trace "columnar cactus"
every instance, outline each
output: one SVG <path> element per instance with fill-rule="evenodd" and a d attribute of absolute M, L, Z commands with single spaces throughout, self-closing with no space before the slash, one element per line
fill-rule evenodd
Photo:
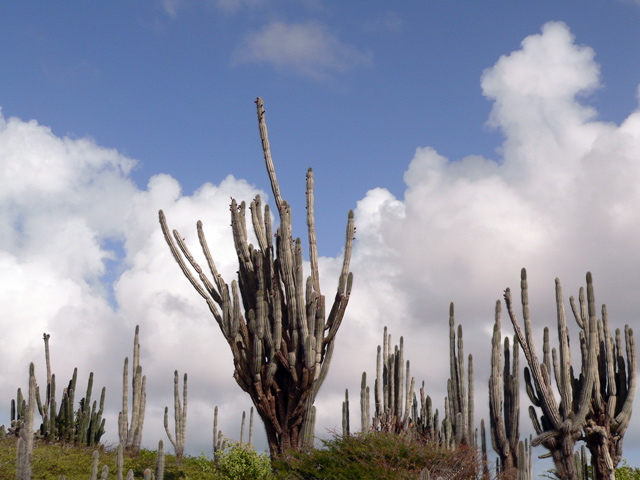
<path fill-rule="evenodd" d="M 518 446 L 519 455 L 518 455 L 517 478 L 519 480 L 533 480 L 532 467 L 532 454 L 531 435 L 528 440 L 526 439 L 523 441 L 519 441 Z"/>
<path fill-rule="evenodd" d="M 615 333 L 615 342 L 610 330 L 606 305 L 602 305 L 602 319 L 597 319 L 597 367 L 595 371 L 595 382 L 591 405 L 583 431 L 587 447 L 590 451 L 594 480 L 613 478 L 615 468 L 622 458 L 622 441 L 630 420 L 636 383 L 636 371 L 637 365 L 635 343 L 632 330 L 625 324 L 625 336 L 626 364 L 622 349 L 621 333 L 618 328 Z M 570 300 L 575 319 L 581 329 L 581 343 L 583 337 L 589 337 L 590 327 L 588 313 L 589 305 L 585 303 L 584 289 L 580 289 L 578 305 L 572 296 Z M 593 288 L 591 275 L 587 274 L 587 292 Z M 583 365 L 585 360 L 583 351 Z"/>
<path fill-rule="evenodd" d="M 124 460 L 124 446 L 119 442 L 116 449 L 116 480 L 123 480 Z"/>
<path fill-rule="evenodd" d="M 366 433 L 369 431 L 371 414 L 370 413 L 370 392 L 366 382 L 366 372 L 363 372 L 362 376 L 361 385 L 360 399 L 361 415 L 361 432 Z"/>
<path fill-rule="evenodd" d="M 301 241 L 292 237 L 290 205 L 281 197 L 269 146 L 263 103 L 259 97 L 256 101 L 259 127 L 265 161 L 280 222 L 274 246 L 269 206 L 263 208 L 259 195 L 250 203 L 251 219 L 258 242 L 257 248 L 248 243 L 245 217 L 246 205 L 231 201 L 231 225 L 239 263 L 238 278 L 229 286 L 218 272 L 206 241 L 201 221 L 197 223 L 198 235 L 212 278 L 208 278 L 191 254 L 181 235 L 175 230 L 170 233 L 163 211 L 159 212 L 161 228 L 174 258 L 187 278 L 207 303 L 232 351 L 235 369 L 234 377 L 239 386 L 249 394 L 265 425 L 271 456 L 292 448 L 297 449 L 304 445 L 302 430 L 316 395 L 328 372 L 337 333 L 342 321 L 349 299 L 353 276 L 348 272 L 354 234 L 353 211 L 348 216 L 344 260 L 333 305 L 326 316 L 325 299 L 320 290 L 314 214 L 313 173 L 309 168 L 307 175 L 307 221 L 311 274 L 304 284 Z"/>
<path fill-rule="evenodd" d="M 458 324 L 456 340 L 456 333 L 454 311 L 454 304 L 451 302 L 449 311 L 450 339 L 450 378 L 448 382 L 448 396 L 447 401 L 448 413 L 444 420 L 450 422 L 455 446 L 462 445 L 474 446 L 474 401 L 473 378 L 473 358 L 471 353 L 468 357 L 468 382 L 465 373 L 464 362 L 462 326 Z"/>
<path fill-rule="evenodd" d="M 158 449 L 156 465 L 155 472 L 155 480 L 164 480 L 165 459 L 164 448 L 163 440 L 159 440 L 158 445 Z"/>
<path fill-rule="evenodd" d="M 310 413 L 305 416 L 302 433 L 303 437 L 303 448 L 310 449 L 314 447 L 315 437 L 314 432 L 315 428 L 316 407 L 312 405 L 310 409 Z"/>
<path fill-rule="evenodd" d="M 412 402 L 414 396 L 415 378 L 410 376 L 410 361 L 404 361 L 404 346 L 403 337 L 400 337 L 400 344 L 392 349 L 390 336 L 385 325 L 383 336 L 383 347 L 378 346 L 375 388 L 375 412 L 373 418 L 373 429 L 379 431 L 401 433 L 409 432 L 411 422 Z M 370 415 L 362 410 L 368 408 L 369 400 L 365 398 L 361 403 L 361 418 L 365 415 Z M 364 391 L 366 397 L 366 385 Z"/>
<path fill-rule="evenodd" d="M 525 368 L 525 378 L 527 393 L 533 405 L 528 408 L 537 436 L 532 442 L 533 446 L 542 445 L 548 449 L 555 463 L 557 476 L 563 480 L 575 480 L 577 475 L 573 452 L 575 445 L 587 423 L 587 416 L 590 410 L 593 388 L 597 373 L 597 359 L 596 344 L 597 334 L 595 304 L 591 275 L 587 273 L 587 301 L 584 319 L 586 321 L 585 334 L 581 335 L 580 344 L 582 352 L 582 366 L 579 379 L 574 378 L 569 347 L 569 338 L 560 281 L 556 278 L 556 296 L 559 349 L 559 359 L 555 347 L 553 351 L 553 366 L 558 390 L 560 394 L 560 403 L 555 399 L 551 384 L 551 367 L 548 357 L 548 335 L 545 334 L 544 361 L 541 365 L 535 351 L 529 312 L 526 269 L 521 270 L 521 297 L 525 329 L 523 334 L 515 313 L 510 290 L 505 290 L 504 296 L 508 313 L 528 364 Z M 535 407 L 542 409 L 542 415 L 539 419 Z"/>
<path fill-rule="evenodd" d="M 142 437 L 146 399 L 146 376 L 142 376 L 142 368 L 139 363 L 140 355 L 139 332 L 139 327 L 137 324 L 134 337 L 133 366 L 132 371 L 133 375 L 132 384 L 132 404 L 131 423 L 129 423 L 128 406 L 128 377 L 129 373 L 128 366 L 128 357 L 125 357 L 123 373 L 123 383 L 122 410 L 119 414 L 118 418 L 119 436 L 120 443 L 128 450 L 139 451 Z"/>
<path fill-rule="evenodd" d="M 501 348 L 502 344 L 501 325 L 501 302 L 497 300 L 495 308 L 495 320 L 492 341 L 491 366 L 491 374 L 489 380 L 489 405 L 491 440 L 493 449 L 498 454 L 500 471 L 504 473 L 517 470 L 519 463 L 519 360 L 517 337 L 514 337 L 512 366 L 511 367 L 509 337 L 504 338 L 504 371 L 502 367 L 502 357 Z"/>
<path fill-rule="evenodd" d="M 174 371 L 174 412 L 175 434 L 175 439 L 172 435 L 168 426 L 168 407 L 165 407 L 164 418 L 164 427 L 171 444 L 173 445 L 176 456 L 176 461 L 177 465 L 181 465 L 184 452 L 186 436 L 187 408 L 187 373 L 184 374 L 183 383 L 183 403 L 180 402 L 179 391 L 179 375 L 177 370 Z"/>
<path fill-rule="evenodd" d="M 348 389 L 345 389 L 345 399 L 342 404 L 342 434 L 346 437 L 350 436 L 350 417 L 349 404 Z"/>
<path fill-rule="evenodd" d="M 19 430 L 19 434 L 17 446 L 17 480 L 31 480 L 31 459 L 33 452 L 33 421 L 35 413 L 36 403 L 36 380 L 34 370 L 34 364 L 32 362 L 29 368 L 29 380 L 28 401 L 25 405 L 24 414 Z"/>
<path fill-rule="evenodd" d="M 225 449 L 226 443 L 226 439 L 222 433 L 222 431 L 218 429 L 218 406 L 215 406 L 214 412 L 213 433 L 213 449 L 214 459 L 217 464 L 220 454 Z"/>

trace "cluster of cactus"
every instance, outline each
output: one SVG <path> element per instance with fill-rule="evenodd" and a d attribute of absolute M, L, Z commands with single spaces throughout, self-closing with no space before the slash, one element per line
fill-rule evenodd
<path fill-rule="evenodd" d="M 468 357 L 468 368 L 467 375 L 465 375 L 464 362 L 462 326 L 458 325 L 456 334 L 454 311 L 454 304 L 451 302 L 449 311 L 450 341 L 450 377 L 447 383 L 447 398 L 445 402 L 445 439 L 450 447 L 461 445 L 474 446 L 478 443 L 475 441 L 474 410 L 473 363 L 473 358 L 471 353 Z"/>
<path fill-rule="evenodd" d="M 490 478 L 487 456 L 485 422 L 481 420 L 480 443 L 474 422 L 473 356 L 468 355 L 468 368 L 465 372 L 462 327 L 455 324 L 454 307 L 451 303 L 449 312 L 450 366 L 450 377 L 447 382 L 447 396 L 445 400 L 445 416 L 440 423 L 438 409 L 434 411 L 431 398 L 425 394 L 425 387 L 423 381 L 419 401 L 414 394 L 414 378 L 410 376 L 410 361 L 404 362 L 404 343 L 401 336 L 399 346 L 391 347 L 391 337 L 385 326 L 382 345 L 377 348 L 377 372 L 375 384 L 375 413 L 372 419 L 369 414 L 369 388 L 366 383 L 366 371 L 362 376 L 360 395 L 362 433 L 372 429 L 403 434 L 416 434 L 427 441 L 436 443 L 451 449 L 464 445 L 477 449 L 484 462 L 483 472 L 477 472 L 481 478 Z M 492 446 L 498 454 L 496 470 L 506 478 L 509 473 L 520 480 L 531 480 L 532 474 L 531 441 L 519 441 L 518 348 L 515 339 L 512 362 L 509 341 L 505 339 L 505 363 L 502 371 L 500 308 L 499 301 L 496 306 L 496 321 L 492 343 L 492 373 L 489 381 Z M 348 389 L 343 404 L 343 434 L 350 435 Z"/>
<path fill-rule="evenodd" d="M 506 306 L 518 340 L 528 364 L 525 370 L 526 391 L 533 405 L 528 409 L 537 437 L 531 442 L 534 446 L 543 445 L 554 460 L 556 475 L 563 480 L 573 480 L 579 478 L 582 462 L 574 454 L 576 442 L 583 439 L 590 451 L 593 474 L 596 480 L 613 478 L 615 467 L 622 457 L 622 440 L 630 419 L 636 380 L 636 352 L 632 329 L 625 326 L 626 365 L 622 351 L 620 330 L 616 332 L 615 344 L 609 330 L 606 306 L 602 306 L 602 319 L 597 318 L 592 276 L 587 272 L 586 300 L 584 289 L 580 289 L 578 305 L 572 296 L 570 301 L 575 320 L 580 330 L 581 369 L 578 379 L 574 375 L 569 347 L 569 336 L 560 281 L 556 278 L 556 297 L 559 349 L 550 351 L 548 328 L 544 330 L 542 364 L 536 355 L 529 312 L 526 270 L 521 271 L 521 299 L 525 328 L 523 334 L 515 314 L 509 288 L 505 292 Z M 555 398 L 551 384 L 552 367 L 560 397 L 559 403 Z M 543 410 L 539 419 L 536 408 Z"/>
<path fill-rule="evenodd" d="M 363 372 L 360 395 L 361 417 L 362 431 L 374 430 L 402 434 L 417 434 L 426 440 L 438 443 L 450 448 L 454 448 L 460 445 L 477 446 L 476 434 L 474 430 L 473 371 L 473 359 L 469 354 L 468 378 L 465 374 L 462 333 L 462 328 L 458 325 L 457 336 L 452 303 L 450 309 L 450 377 L 447 383 L 448 394 L 445 400 L 445 416 L 440 424 L 438 410 L 433 411 L 431 396 L 425 396 L 424 381 L 420 390 L 420 400 L 415 396 L 415 378 L 410 376 L 410 362 L 404 360 L 404 342 L 402 336 L 398 345 L 392 348 L 390 335 L 385 326 L 383 336 L 383 344 L 377 348 L 376 376 L 374 388 L 375 396 L 375 411 L 370 425 L 370 410 L 369 388 L 366 383 L 366 372 Z M 348 406 L 348 390 L 343 409 L 343 432 L 349 433 Z"/>
<path fill-rule="evenodd" d="M 146 376 L 142 376 L 142 368 L 139 363 L 140 359 L 139 326 L 136 325 L 134 338 L 132 371 L 133 375 L 132 384 L 132 410 L 130 423 L 128 412 L 129 407 L 128 396 L 129 371 L 128 366 L 128 357 L 125 357 L 123 373 L 123 384 L 122 409 L 119 413 L 118 420 L 119 438 L 120 444 L 124 445 L 127 450 L 136 451 L 140 451 L 143 429 L 146 400 Z"/>
<path fill-rule="evenodd" d="M 77 368 L 75 368 L 72 377 L 63 393 L 58 410 L 55 395 L 55 375 L 51 371 L 49 343 L 50 335 L 45 333 L 43 337 L 45 346 L 45 358 L 47 373 L 47 385 L 43 403 L 39 387 L 36 383 L 35 400 L 38 411 L 42 418 L 42 423 L 37 432 L 38 437 L 50 440 L 81 444 L 89 446 L 97 445 L 104 433 L 105 419 L 102 418 L 106 389 L 102 388 L 100 402 L 95 401 L 91 404 L 91 398 L 93 382 L 93 372 L 90 373 L 85 397 L 80 400 L 78 409 L 74 411 L 74 406 L 77 376 Z M 18 389 L 17 399 L 11 401 L 11 411 L 12 427 L 8 430 L 18 436 L 21 423 L 25 419 L 27 405 L 20 389 Z"/>
<path fill-rule="evenodd" d="M 184 374 L 183 385 L 183 403 L 180 402 L 179 391 L 179 375 L 177 370 L 174 371 L 174 412 L 175 434 L 175 439 L 169 430 L 168 421 L 168 407 L 165 407 L 164 418 L 164 427 L 168 437 L 174 448 L 177 464 L 181 465 L 184 452 L 186 436 L 187 404 L 187 373 Z"/>
<path fill-rule="evenodd" d="M 332 309 L 325 309 L 325 298 L 320 289 L 314 215 L 313 173 L 310 168 L 307 173 L 306 206 L 311 275 L 304 281 L 302 266 L 302 250 L 300 238 L 293 241 L 290 206 L 281 196 L 269 147 L 263 102 L 259 97 L 256 101 L 259 127 L 265 162 L 280 222 L 274 244 L 269 206 L 263 208 L 259 195 L 250 203 L 251 220 L 258 243 L 257 248 L 248 243 L 244 202 L 238 205 L 232 198 L 230 210 L 232 231 L 239 264 L 238 278 L 229 286 L 218 272 L 206 242 L 201 221 L 197 223 L 198 237 L 211 273 L 211 280 L 194 259 L 181 235 L 175 230 L 170 233 L 163 211 L 159 212 L 161 228 L 174 258 L 192 285 L 206 301 L 232 351 L 235 369 L 234 377 L 239 386 L 249 394 L 265 426 L 270 452 L 274 456 L 291 448 L 302 448 L 313 435 L 313 403 L 328 371 L 336 337 L 348 303 L 353 278 L 349 268 L 354 232 L 353 213 L 349 211 L 343 264 Z"/>
<path fill-rule="evenodd" d="M 213 435 L 213 458 L 217 465 L 221 454 L 225 449 L 227 445 L 227 437 L 223 435 L 221 430 L 218 429 L 218 406 L 215 406 L 214 412 Z M 249 420 L 249 425 L 248 442 L 249 448 L 253 446 L 254 409 L 251 406 Z M 246 412 L 243 410 L 240 431 L 240 439 L 239 444 L 244 446 L 244 437 L 246 418 Z"/>
<path fill-rule="evenodd" d="M 375 403 L 375 410 L 370 426 L 370 390 L 366 383 L 366 372 L 363 372 L 360 395 L 361 419 L 361 431 L 366 432 L 371 429 L 384 432 L 405 433 L 410 431 L 413 427 L 410 418 L 412 402 L 414 398 L 415 379 L 410 376 L 410 361 L 404 361 L 404 344 L 402 336 L 398 345 L 391 347 L 392 338 L 385 325 L 383 336 L 383 345 L 377 347 L 376 378 L 374 387 Z M 346 390 L 343 405 L 343 433 L 348 435 L 350 431 L 348 396 L 348 390 Z"/>

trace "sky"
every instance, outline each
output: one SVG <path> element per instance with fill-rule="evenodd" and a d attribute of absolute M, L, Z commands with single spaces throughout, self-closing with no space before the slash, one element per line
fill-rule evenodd
<path fill-rule="evenodd" d="M 140 325 L 141 363 L 148 382 L 143 446 L 154 448 L 164 438 L 163 411 L 173 403 L 173 370 L 189 373 L 187 453 L 211 453 L 214 406 L 219 406 L 222 433 L 239 440 L 240 418 L 251 402 L 232 379 L 232 357 L 206 305 L 182 275 L 161 234 L 156 212 L 161 209 L 197 254 L 196 224 L 200 219 L 222 276 L 230 283 L 237 269 L 228 215 L 229 198 L 249 201 L 258 193 L 269 203 L 272 197 L 262 157 L 254 100 L 264 98 L 272 152 L 283 197 L 292 205 L 294 234 L 305 241 L 305 172 L 314 168 L 317 230 L 321 282 L 326 293 L 337 287 L 348 210 L 354 209 L 357 231 L 352 262 L 354 286 L 328 377 L 318 397 L 316 435 L 324 439 L 341 426 L 341 405 L 346 387 L 356 399 L 363 370 L 374 376 L 376 350 L 386 324 L 395 342 L 402 336 L 412 373 L 442 411 L 448 373 L 448 310 L 451 301 L 464 331 L 464 350 L 474 355 L 476 419 L 488 416 L 487 388 L 494 306 L 507 286 L 517 294 L 521 267 L 528 270 L 532 318 L 539 347 L 545 325 L 555 332 L 554 278 L 561 278 L 566 302 L 593 272 L 597 304 L 606 303 L 611 325 L 638 327 L 640 200 L 640 3 L 631 1 L 539 2 L 337 2 L 314 0 L 168 0 L 143 2 L 4 2 L 0 7 L 0 293 L 4 344 L 0 352 L 0 423 L 9 423 L 9 405 L 18 387 L 27 387 L 29 362 L 35 362 L 39 384 L 46 382 L 42 333 L 50 333 L 52 368 L 61 386 L 77 367 L 81 386 L 94 371 L 94 387 L 107 386 L 105 442 L 116 442 L 124 357 L 131 356 L 135 326 Z M 636 411 L 624 441 L 624 455 L 632 465 L 640 466 L 640 417 Z M 261 451 L 267 445 L 258 420 L 254 442 Z M 357 430 L 358 404 L 351 401 L 352 430 Z M 523 433 L 531 432 L 529 418 L 521 415 Z M 502 321 L 504 335 L 514 334 L 506 317 Z M 549 460 L 536 463 L 539 472 L 551 467 Z"/>

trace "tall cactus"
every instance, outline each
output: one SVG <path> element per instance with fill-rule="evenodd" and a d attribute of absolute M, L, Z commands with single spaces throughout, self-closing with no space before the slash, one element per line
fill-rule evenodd
<path fill-rule="evenodd" d="M 29 380 L 28 401 L 25 405 L 24 416 L 21 422 L 17 446 L 17 469 L 16 480 L 31 480 L 31 460 L 33 452 L 33 443 L 34 439 L 33 428 L 33 423 L 36 405 L 36 380 L 34 370 L 34 364 L 31 363 L 29 369 Z"/>
<path fill-rule="evenodd" d="M 345 399 L 342 404 L 342 433 L 344 437 L 350 437 L 350 415 L 349 404 L 348 389 L 345 389 Z"/>
<path fill-rule="evenodd" d="M 508 336 L 504 340 L 504 371 L 502 367 L 502 357 L 501 348 L 502 344 L 501 325 L 501 302 L 497 300 L 495 308 L 495 320 L 492 341 L 491 366 L 491 374 L 489 380 L 489 403 L 490 425 L 492 446 L 499 459 L 499 467 L 502 474 L 518 470 L 519 460 L 519 360 L 517 337 L 514 336 L 512 364 L 510 358 L 511 354 Z"/>
<path fill-rule="evenodd" d="M 636 371 L 637 365 L 635 343 L 632 330 L 625 324 L 626 365 L 622 350 L 621 332 L 618 328 L 615 333 L 615 342 L 610 330 L 606 305 L 602 305 L 602 319 L 597 319 L 597 367 L 595 371 L 595 382 L 591 405 L 584 430 L 585 441 L 590 452 L 595 480 L 614 478 L 615 468 L 622 458 L 622 448 L 623 438 L 630 420 L 636 383 Z M 578 305 L 572 296 L 570 300 L 575 319 L 581 329 L 580 337 L 589 337 L 590 327 L 588 310 L 590 305 L 585 303 L 584 289 L 580 289 Z M 587 292 L 593 289 L 591 275 L 587 274 Z"/>
<path fill-rule="evenodd" d="M 231 226 L 239 263 L 238 278 L 229 286 L 218 272 L 206 241 L 201 222 L 197 223 L 198 236 L 212 276 L 210 280 L 193 258 L 181 235 L 175 229 L 171 236 L 163 211 L 159 212 L 161 228 L 174 258 L 192 285 L 206 301 L 232 351 L 235 369 L 234 377 L 239 386 L 249 394 L 264 424 L 272 457 L 291 448 L 297 449 L 303 446 L 305 437 L 302 430 L 316 395 L 328 372 L 336 337 L 348 303 L 353 278 L 349 268 L 354 233 L 353 212 L 348 215 L 344 260 L 333 305 L 326 317 L 325 298 L 320 289 L 314 215 L 313 172 L 309 169 L 307 175 L 307 221 L 311 274 L 304 284 L 301 241 L 292 237 L 291 214 L 289 205 L 281 196 L 270 151 L 263 102 L 259 97 L 256 102 L 264 158 L 280 221 L 274 246 L 271 225 L 271 215 L 268 206 L 263 207 L 259 195 L 252 201 L 250 207 L 253 228 L 258 241 L 258 249 L 248 243 L 245 216 L 246 206 L 244 202 L 239 205 L 231 199 Z"/>
<path fill-rule="evenodd" d="M 173 445 L 176 456 L 176 461 L 177 465 L 181 465 L 184 452 L 186 436 L 187 406 L 187 373 L 184 374 L 183 383 L 183 403 L 180 402 L 179 391 L 179 375 L 177 370 L 174 371 L 174 411 L 175 439 L 171 433 L 168 424 L 168 407 L 165 407 L 164 418 L 164 427 L 171 444 Z"/>
<path fill-rule="evenodd" d="M 376 378 L 374 387 L 375 395 L 375 411 L 372 422 L 373 429 L 379 431 L 401 433 L 407 433 L 410 428 L 412 408 L 412 401 L 414 397 L 415 379 L 410 376 L 410 361 L 404 361 L 404 339 L 400 337 L 399 346 L 391 347 L 391 336 L 385 325 L 383 336 L 383 346 L 378 345 L 377 352 Z M 361 396 L 366 396 L 361 401 L 361 418 L 369 415 L 368 410 L 369 400 L 367 396 L 366 378 L 363 374 L 363 383 L 361 383 Z"/>
<path fill-rule="evenodd" d="M 218 430 L 218 406 L 215 406 L 214 412 L 213 433 L 213 455 L 216 465 L 219 460 L 220 454 L 224 451 L 226 444 L 226 440 L 221 430 Z"/>
<path fill-rule="evenodd" d="M 536 355 L 529 312 L 526 270 L 521 270 L 521 298 L 525 328 L 524 334 L 515 315 L 510 289 L 506 289 L 504 296 L 508 313 L 528 364 L 524 376 L 528 395 L 533 405 L 529 407 L 529 413 L 535 430 L 538 436 L 531 441 L 533 446 L 542 445 L 548 450 L 555 463 L 557 476 L 563 480 L 575 480 L 577 476 L 574 454 L 575 445 L 587 423 L 593 389 L 596 376 L 597 361 L 596 342 L 597 334 L 595 304 L 591 275 L 587 273 L 587 300 L 585 318 L 587 326 L 585 335 L 581 335 L 582 366 L 579 378 L 574 378 L 569 347 L 569 337 L 560 281 L 556 278 L 556 297 L 559 346 L 559 359 L 555 347 L 553 351 L 553 367 L 561 402 L 556 401 L 551 384 L 551 366 L 548 354 L 548 335 L 545 335 L 543 364 Z M 542 409 L 542 417 L 538 418 L 535 407 Z"/>
<path fill-rule="evenodd" d="M 448 394 L 447 403 L 449 415 L 445 416 L 445 421 L 450 422 L 453 435 L 454 445 L 465 445 L 474 446 L 474 400 L 473 377 L 473 358 L 471 353 L 468 357 L 468 377 L 465 373 L 462 326 L 458 325 L 456 334 L 454 311 L 454 304 L 451 302 L 449 311 L 450 339 L 450 378 L 448 382 Z"/>
<path fill-rule="evenodd" d="M 132 405 L 131 421 L 129 424 L 128 380 L 129 376 L 128 363 L 128 357 L 125 357 L 123 373 L 123 385 L 122 410 L 118 415 L 119 438 L 120 442 L 126 449 L 139 452 L 141 443 L 143 428 L 146 399 L 146 376 L 142 376 L 142 368 L 139 363 L 140 357 L 139 330 L 139 326 L 136 325 L 134 340 L 133 354 Z"/>

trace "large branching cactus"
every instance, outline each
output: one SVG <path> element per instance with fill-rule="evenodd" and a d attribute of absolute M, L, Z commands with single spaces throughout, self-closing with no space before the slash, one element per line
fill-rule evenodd
<path fill-rule="evenodd" d="M 554 348 L 552 352 L 554 376 L 561 401 L 557 402 L 551 383 L 552 367 L 549 352 L 548 330 L 545 329 L 543 349 L 543 363 L 540 362 L 536 354 L 529 311 L 526 269 L 521 270 L 521 298 L 525 329 L 524 334 L 516 317 L 510 290 L 505 290 L 504 296 L 508 313 L 528 364 L 524 375 L 527 393 L 533 405 L 529 407 L 529 413 L 537 435 L 532 442 L 533 446 L 542 445 L 547 449 L 555 464 L 557 476 L 562 480 L 576 480 L 577 474 L 574 453 L 575 445 L 587 424 L 595 382 L 597 377 L 597 325 L 593 287 L 590 274 L 587 274 L 587 302 L 582 304 L 584 314 L 582 318 L 586 324 L 584 332 L 580 337 L 580 344 L 582 355 L 582 363 L 579 377 L 575 379 L 569 346 L 569 336 L 560 281 L 556 278 L 556 297 L 559 352 Z M 536 408 L 543 410 L 539 419 Z"/>
<path fill-rule="evenodd" d="M 597 368 L 595 372 L 595 380 L 590 410 L 587 416 L 584 435 L 587 446 L 590 451 L 594 479 L 614 479 L 615 468 L 622 459 L 622 448 L 623 438 L 630 421 L 636 382 L 636 370 L 637 364 L 635 342 L 632 329 L 625 325 L 625 339 L 626 361 L 622 351 L 622 342 L 620 329 L 616 329 L 615 338 L 611 335 L 606 305 L 602 305 L 602 319 L 597 319 Z M 590 338 L 590 309 L 596 307 L 585 301 L 584 289 L 580 288 L 578 305 L 572 296 L 570 301 L 574 317 L 580 328 L 581 344 L 584 338 Z M 587 293 L 592 287 L 591 274 L 587 274 Z M 585 349 L 582 352 L 584 364 Z"/>
<path fill-rule="evenodd" d="M 354 231 L 353 213 L 349 211 L 343 264 L 333 305 L 327 315 L 324 296 L 320 289 L 314 215 L 313 172 L 309 169 L 307 175 L 306 207 L 311 275 L 304 281 L 301 240 L 292 238 L 291 212 L 289 205 L 281 196 L 270 151 L 263 102 L 259 97 L 256 102 L 264 157 L 280 222 L 273 241 L 270 208 L 257 196 L 250 204 L 251 220 L 258 243 L 257 247 L 248 243 L 244 203 L 231 202 L 231 225 L 239 264 L 238 277 L 229 286 L 218 272 L 203 232 L 202 222 L 197 223 L 198 236 L 211 274 L 210 279 L 193 257 L 183 239 L 177 231 L 170 232 L 163 211 L 159 212 L 161 228 L 174 258 L 190 282 L 207 303 L 232 351 L 235 369 L 234 377 L 239 386 L 248 393 L 264 423 L 272 457 L 291 448 L 300 448 L 309 436 L 306 419 L 312 414 L 313 401 L 328 372 L 337 333 L 342 321 L 349 299 L 353 277 L 349 270 Z"/>

